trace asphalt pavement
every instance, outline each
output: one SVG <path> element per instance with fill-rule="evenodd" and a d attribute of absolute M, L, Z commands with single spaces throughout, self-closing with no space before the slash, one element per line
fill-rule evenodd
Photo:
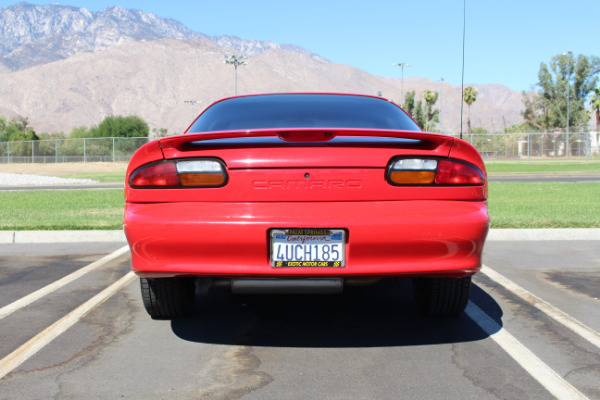
<path fill-rule="evenodd" d="M 581 240 L 596 231 L 580 230 L 562 233 L 580 236 L 578 240 L 555 240 L 555 233 L 531 230 L 521 235 L 516 230 L 508 237 L 492 232 L 484 250 L 484 268 L 475 277 L 470 302 L 465 313 L 457 319 L 424 318 L 417 313 L 409 280 L 384 281 L 372 287 L 350 288 L 337 296 L 234 296 L 225 288 L 213 288 L 207 296 L 197 295 L 194 315 L 169 321 L 152 320 L 142 307 L 138 281 L 130 271 L 126 242 L 2 244 L 0 250 L 0 399 L 104 398 L 149 399 L 392 399 L 470 398 L 485 399 L 600 399 L 597 370 L 600 363 L 600 249 L 599 238 Z"/>

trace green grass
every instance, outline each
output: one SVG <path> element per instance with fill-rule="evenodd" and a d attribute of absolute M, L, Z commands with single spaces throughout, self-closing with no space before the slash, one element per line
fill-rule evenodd
<path fill-rule="evenodd" d="M 574 227 L 579 228 L 600 227 L 600 183 L 531 183 L 491 182 L 489 186 L 489 206 L 492 228 L 557 228 Z M 0 230 L 83 230 L 122 229 L 123 202 L 123 190 L 55 190 L 51 191 L 26 191 L 0 192 Z"/>
<path fill-rule="evenodd" d="M 486 168 L 488 173 L 492 174 L 496 173 L 513 174 L 542 174 L 579 173 L 600 173 L 600 163 L 596 162 L 584 163 L 568 163 L 546 162 L 547 163 L 538 162 L 529 164 L 525 163 L 510 163 L 486 162 Z"/>
<path fill-rule="evenodd" d="M 85 230 L 122 229 L 123 208 L 124 204 L 123 190 L 52 190 L 14 191 L 0 192 L 0 230 Z"/>
<path fill-rule="evenodd" d="M 95 180 L 102 183 L 123 183 L 125 180 L 126 171 L 121 172 L 117 172 L 97 173 L 83 173 L 65 176 L 66 178 L 81 179 L 90 179 Z"/>
<path fill-rule="evenodd" d="M 490 182 L 488 195 L 491 224 L 492 228 L 581 228 L 600 227 L 600 183 L 596 182 L 582 183 L 536 183 Z"/>

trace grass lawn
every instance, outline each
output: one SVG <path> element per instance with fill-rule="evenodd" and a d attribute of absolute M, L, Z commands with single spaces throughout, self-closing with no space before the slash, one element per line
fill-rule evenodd
<path fill-rule="evenodd" d="M 122 222 L 124 201 L 123 190 L 118 189 L 114 190 L 48 190 L 14 191 L 0 192 L 0 230 L 83 230 L 122 229 Z"/>
<path fill-rule="evenodd" d="M 536 183 L 490 182 L 488 190 L 488 200 L 492 228 L 600 228 L 600 182 L 572 183 L 556 183 L 552 182 Z"/>
<path fill-rule="evenodd" d="M 595 182 L 585 183 L 534 183 L 490 182 L 489 187 L 489 206 L 492 228 L 579 228 L 600 227 L 600 183 Z M 0 192 L 0 230 L 54 230 L 121 229 L 123 210 L 123 190 L 76 190 L 26 191 Z"/>
<path fill-rule="evenodd" d="M 485 163 L 488 174 L 493 174 L 497 173 L 502 174 L 564 174 L 587 173 L 600 173 L 600 161 L 591 161 L 588 163 L 566 162 L 537 162 L 528 164 L 525 162 L 512 162 L 512 163 L 492 161 L 486 161 Z"/>
<path fill-rule="evenodd" d="M 93 173 L 83 173 L 66 175 L 65 178 L 82 179 L 91 179 L 103 183 L 123 183 L 125 180 L 126 171 L 121 172 L 107 172 L 101 173 L 103 172 Z"/>

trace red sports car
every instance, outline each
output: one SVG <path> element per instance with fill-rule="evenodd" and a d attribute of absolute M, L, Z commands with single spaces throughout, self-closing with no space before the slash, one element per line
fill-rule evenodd
<path fill-rule="evenodd" d="M 196 291 L 205 291 L 213 285 L 229 285 L 234 293 L 338 293 L 347 285 L 365 285 L 390 277 L 412 277 L 417 307 L 427 315 L 456 315 L 462 313 L 469 299 L 471 276 L 480 269 L 482 250 L 489 227 L 486 172 L 480 155 L 468 142 L 449 136 L 424 132 L 402 108 L 383 98 L 363 95 L 301 93 L 240 96 L 217 101 L 200 114 L 184 134 L 153 141 L 140 148 L 131 159 L 126 176 L 124 228 L 131 250 L 133 270 L 140 276 L 143 302 L 152 318 L 172 318 L 192 312 Z"/>

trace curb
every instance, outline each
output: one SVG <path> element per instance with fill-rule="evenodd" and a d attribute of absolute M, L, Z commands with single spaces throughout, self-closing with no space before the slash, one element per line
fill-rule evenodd
<path fill-rule="evenodd" d="M 0 231 L 0 244 L 21 244 L 56 243 L 82 243 L 105 242 L 126 242 L 126 237 L 122 230 L 99 230 L 95 231 Z"/>
<path fill-rule="evenodd" d="M 600 228 L 550 228 L 546 229 L 491 229 L 487 238 L 488 241 L 549 241 L 553 240 L 562 241 L 593 240 L 600 240 Z"/>
<path fill-rule="evenodd" d="M 0 244 L 25 244 L 58 243 L 79 243 L 112 242 L 126 243 L 126 237 L 123 230 L 106 231 L 98 230 L 96 231 L 0 231 Z M 491 229 L 487 237 L 487 241 L 573 241 L 580 240 L 591 241 L 600 240 L 600 228 L 557 228 L 555 229 Z"/>

